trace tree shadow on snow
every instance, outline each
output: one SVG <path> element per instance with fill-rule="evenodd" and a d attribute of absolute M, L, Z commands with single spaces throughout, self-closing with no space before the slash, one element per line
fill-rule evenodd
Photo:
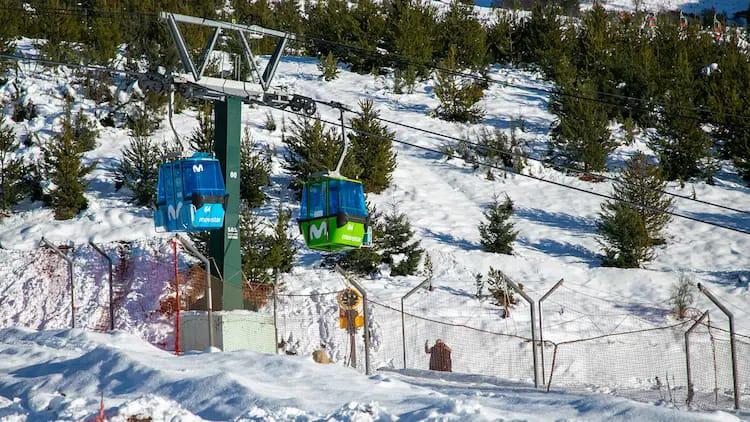
<path fill-rule="evenodd" d="M 592 267 L 601 265 L 601 259 L 599 255 L 582 246 L 550 239 L 543 239 L 533 243 L 523 239 L 519 239 L 516 241 L 530 248 L 535 249 L 547 255 L 555 257 L 567 257 L 578 258 L 578 262 L 586 264 Z"/>
<path fill-rule="evenodd" d="M 448 233 L 438 232 L 431 229 L 423 229 L 424 236 L 429 237 L 435 239 L 444 244 L 454 245 L 461 249 L 466 250 L 480 250 L 480 245 L 469 241 L 465 239 L 458 238 L 453 235 Z"/>
<path fill-rule="evenodd" d="M 523 219 L 550 227 L 562 229 L 571 232 L 590 235 L 596 232 L 596 224 L 591 218 L 581 217 L 577 217 L 569 214 L 556 212 L 551 212 L 540 209 L 530 208 L 519 208 L 514 210 L 514 216 Z"/>

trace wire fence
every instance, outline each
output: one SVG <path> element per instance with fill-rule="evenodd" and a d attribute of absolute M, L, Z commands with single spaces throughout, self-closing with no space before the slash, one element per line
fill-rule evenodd
<path fill-rule="evenodd" d="M 734 406 L 733 374 L 729 331 L 709 321 L 697 322 L 697 312 L 688 313 L 687 318 L 666 325 L 655 322 L 667 310 L 659 307 L 660 302 L 635 304 L 614 298 L 602 298 L 578 289 L 559 289 L 544 306 L 544 329 L 556 335 L 545 337 L 543 344 L 538 340 L 540 357 L 544 355 L 543 364 L 539 363 L 538 372 L 542 388 L 607 393 L 647 402 L 664 402 L 676 407 L 707 410 L 730 409 Z M 519 301 L 511 311 L 518 318 L 511 323 L 501 317 L 502 312 L 491 312 L 491 306 L 483 306 L 479 312 L 483 317 L 474 320 L 474 324 L 458 315 L 449 320 L 441 317 L 420 315 L 410 311 L 408 303 L 403 311 L 396 306 L 369 299 L 372 360 L 375 368 L 430 370 L 430 356 L 425 349 L 441 339 L 451 350 L 452 371 L 496 377 L 533 384 L 535 371 L 533 344 L 526 304 Z M 296 343 L 295 353 L 306 354 L 324 344 L 334 363 L 348 364 L 348 335 L 337 326 L 338 309 L 334 293 L 306 295 L 277 295 L 278 331 Z M 750 406 L 750 337 L 737 333 L 736 346 L 741 403 L 744 408 Z M 686 331 L 695 324 L 689 342 L 692 392 L 688 389 Z M 609 301 L 616 311 L 589 313 L 586 309 L 596 308 L 599 301 Z M 359 359 L 362 355 L 361 331 L 357 336 Z M 413 308 L 426 309 L 432 304 L 414 303 Z M 575 325 L 576 329 L 558 330 L 567 324 Z M 639 315 L 632 314 L 633 306 L 638 306 Z M 588 297 L 589 303 L 582 302 L 582 297 Z"/>
<path fill-rule="evenodd" d="M 538 304 L 539 319 L 531 318 L 529 304 L 520 300 L 509 309 L 465 295 L 421 290 L 400 305 L 375 299 L 367 300 L 371 368 L 430 370 L 431 355 L 425 350 L 441 340 L 451 349 L 451 371 L 532 383 L 537 379 L 541 388 L 603 392 L 650 402 L 663 402 L 696 409 L 731 409 L 736 404 L 731 335 L 718 308 L 703 316 L 703 310 L 689 310 L 683 320 L 673 318 L 666 302 L 629 302 L 627 298 L 570 283 L 564 284 Z M 174 291 L 175 263 L 181 280 L 181 309 L 203 309 L 205 273 L 182 255 L 174 256 L 168 242 L 138 245 L 114 244 L 102 248 L 112 259 L 116 328 L 142 332 L 132 321 L 170 323 L 177 304 L 169 301 Z M 258 288 L 258 312 L 275 318 L 276 353 L 306 356 L 322 349 L 334 364 L 354 366 L 361 372 L 366 371 L 364 329 L 352 333 L 341 327 L 337 291 L 299 293 Z M 31 326 L 42 329 L 63 328 L 70 324 L 70 290 L 65 263 L 50 250 L 40 249 L 13 257 L 21 264 L 7 284 L 2 306 L 12 310 L 1 324 Z M 77 291 L 80 327 L 91 330 L 109 329 L 108 264 L 90 245 L 80 245 L 66 252 L 76 260 L 87 264 L 74 266 L 76 282 L 90 285 Z M 737 332 L 734 337 L 738 397 L 742 408 L 750 408 L 750 336 Z M 48 291 L 44 297 L 23 297 L 23 291 Z M 159 346 L 170 349 L 174 339 L 159 340 Z M 44 316 L 42 322 L 23 319 L 32 314 Z M 526 292 L 540 298 L 545 292 L 540 289 Z M 532 335 L 532 324 L 538 324 L 538 332 Z M 535 363 L 534 343 L 538 349 Z"/>

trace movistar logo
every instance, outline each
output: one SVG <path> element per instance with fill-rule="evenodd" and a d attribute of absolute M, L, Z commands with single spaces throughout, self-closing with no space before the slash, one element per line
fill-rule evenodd
<path fill-rule="evenodd" d="M 310 237 L 314 239 L 319 239 L 323 236 L 328 237 L 328 235 L 327 222 L 325 221 L 317 227 L 313 225 L 310 226 Z"/>
<path fill-rule="evenodd" d="M 193 165 L 192 168 L 193 172 L 196 173 L 203 172 L 204 170 L 203 165 L 201 164 L 196 164 L 198 165 Z"/>
<path fill-rule="evenodd" d="M 179 214 L 182 207 L 182 202 L 178 202 L 176 209 L 173 205 L 168 205 L 168 218 L 171 220 L 176 220 Z"/>

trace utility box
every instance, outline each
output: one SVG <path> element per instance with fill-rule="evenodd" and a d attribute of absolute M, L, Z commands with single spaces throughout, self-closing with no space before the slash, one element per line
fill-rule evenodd
<path fill-rule="evenodd" d="M 212 313 L 214 342 L 213 346 L 223 351 L 248 350 L 265 353 L 276 353 L 276 333 L 272 317 L 263 315 L 250 311 L 235 310 L 233 311 L 217 311 Z M 206 311 L 188 311 L 180 313 L 180 347 L 181 351 L 200 350 L 206 350 L 209 346 L 208 317 Z"/>

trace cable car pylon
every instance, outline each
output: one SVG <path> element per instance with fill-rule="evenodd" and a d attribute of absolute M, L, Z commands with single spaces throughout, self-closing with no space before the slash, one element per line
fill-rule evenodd
<path fill-rule="evenodd" d="M 215 263 L 212 269 L 224 282 L 216 286 L 217 294 L 213 296 L 213 308 L 219 310 L 249 309 L 249 304 L 244 297 L 239 233 L 241 109 L 243 103 L 271 105 L 310 115 L 316 112 L 316 104 L 310 99 L 272 87 L 273 78 L 288 41 L 296 39 L 294 35 L 253 25 L 243 25 L 194 17 L 173 13 L 161 12 L 160 17 L 167 25 L 179 56 L 181 71 L 168 74 L 149 73 L 138 77 L 142 89 L 165 93 L 170 96 L 170 125 L 179 143 L 179 136 L 172 121 L 172 102 L 175 91 L 185 97 L 213 101 L 215 126 L 213 155 L 206 153 L 197 153 L 189 157 L 178 157 L 160 167 L 155 225 L 169 232 L 185 232 L 210 231 L 209 252 Z M 243 50 L 243 64 L 251 70 L 252 80 L 237 80 L 205 76 L 204 73 L 216 47 L 223 39 L 231 36 L 236 37 Z M 195 61 L 180 29 L 180 24 L 207 27 L 213 30 L 200 58 Z M 273 36 L 278 38 L 275 50 L 264 68 L 258 68 L 247 37 L 259 38 Z"/>

